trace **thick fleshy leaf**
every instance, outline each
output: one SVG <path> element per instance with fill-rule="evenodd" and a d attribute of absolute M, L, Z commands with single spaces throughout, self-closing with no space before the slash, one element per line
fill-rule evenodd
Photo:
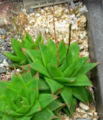
<path fill-rule="evenodd" d="M 39 79 L 35 78 L 34 79 L 34 93 L 37 100 L 39 96 Z"/>
<path fill-rule="evenodd" d="M 40 51 L 38 50 L 34 50 L 30 49 L 32 50 L 27 50 L 27 53 L 33 62 L 36 62 L 37 60 L 41 61 Z"/>
<path fill-rule="evenodd" d="M 55 95 L 49 94 L 40 94 L 39 97 L 39 101 L 42 109 L 46 107 L 51 103 L 57 98 Z"/>
<path fill-rule="evenodd" d="M 80 74 L 80 70 L 82 70 L 83 65 L 87 62 L 88 58 L 86 57 L 81 58 L 79 59 L 79 63 L 75 66 L 74 71 L 72 74 L 73 77 L 79 75 Z"/>
<path fill-rule="evenodd" d="M 66 55 L 66 53 L 67 49 L 65 44 L 64 41 L 63 41 L 59 43 L 59 64 L 61 65 L 65 59 Z"/>
<path fill-rule="evenodd" d="M 30 111 L 27 113 L 26 112 L 26 116 L 30 116 L 34 114 L 35 113 L 39 112 L 41 109 L 40 103 L 37 101 L 36 101 L 35 105 L 31 107 Z"/>
<path fill-rule="evenodd" d="M 55 80 L 62 83 L 74 83 L 76 78 L 63 77 L 54 77 Z"/>
<path fill-rule="evenodd" d="M 92 86 L 92 85 L 90 81 L 86 75 L 80 74 L 82 75 L 80 75 L 76 78 L 74 82 L 70 83 L 65 83 L 65 85 L 70 86 Z"/>
<path fill-rule="evenodd" d="M 65 106 L 60 102 L 58 101 L 60 100 L 56 100 L 54 101 L 50 104 L 49 104 L 47 108 L 48 108 L 52 111 L 54 111 L 63 106 Z"/>
<path fill-rule="evenodd" d="M 48 91 L 49 90 L 49 86 L 48 85 L 45 81 L 44 79 L 40 79 L 39 82 L 39 90 L 44 91 Z"/>
<path fill-rule="evenodd" d="M 45 65 L 43 66 L 47 66 L 48 62 L 50 65 L 54 64 L 52 65 L 57 66 L 57 57 L 56 46 L 54 42 L 50 40 L 49 40 L 47 44 L 46 45 L 40 44 L 39 46 L 41 54 L 43 64 Z M 50 58 L 51 58 L 51 59 L 50 60 Z"/>
<path fill-rule="evenodd" d="M 34 42 L 31 36 L 27 33 L 24 37 L 22 41 L 21 45 L 23 48 L 30 49 L 34 48 Z"/>
<path fill-rule="evenodd" d="M 33 78 L 33 80 L 29 80 L 27 84 L 26 85 L 26 94 L 28 95 L 26 95 L 30 101 L 30 104 L 34 104 L 35 100 L 38 99 L 39 93 L 39 80 L 37 78 Z"/>
<path fill-rule="evenodd" d="M 23 57 L 24 55 L 22 52 L 21 48 L 20 47 L 20 42 L 19 41 L 15 39 L 11 39 L 11 44 L 14 51 L 17 56 L 19 56 Z"/>
<path fill-rule="evenodd" d="M 35 47 L 39 47 L 39 43 L 43 43 L 43 39 L 41 34 L 39 34 L 36 39 L 34 46 Z"/>
<path fill-rule="evenodd" d="M 39 112 L 33 116 L 32 120 L 52 120 L 54 116 L 53 112 L 52 111 L 48 109 L 46 109 L 42 110 L 41 112 Z"/>
<path fill-rule="evenodd" d="M 24 82 L 26 83 L 30 80 L 32 80 L 32 76 L 30 71 L 27 72 L 23 74 L 22 75 Z"/>
<path fill-rule="evenodd" d="M 74 115 L 73 114 L 76 108 L 77 102 L 77 101 L 73 96 L 71 106 L 70 105 L 70 109 L 69 112 L 70 110 L 70 115 Z"/>
<path fill-rule="evenodd" d="M 4 91 L 6 87 L 7 87 L 9 83 L 7 82 L 1 81 L 0 79 L 0 96 L 4 94 Z"/>
<path fill-rule="evenodd" d="M 72 102 L 72 89 L 68 87 L 66 87 L 62 90 L 61 95 L 68 108 L 69 110 Z"/>
<path fill-rule="evenodd" d="M 70 45 L 69 52 L 66 59 L 67 59 L 67 65 L 69 65 L 76 61 L 79 57 L 79 47 L 77 43 L 76 42 L 71 44 Z"/>
<path fill-rule="evenodd" d="M 5 52 L 4 55 L 8 57 L 8 59 L 9 59 L 15 62 L 20 62 L 25 58 L 21 56 L 20 57 L 18 56 L 16 56 L 9 52 Z"/>
<path fill-rule="evenodd" d="M 19 117 L 21 118 L 16 118 L 16 120 L 31 120 L 31 117 Z"/>
<path fill-rule="evenodd" d="M 2 118 L 2 120 L 13 120 L 15 119 L 10 116 L 4 114 Z"/>
<path fill-rule="evenodd" d="M 42 60 L 44 66 L 47 66 L 47 64 L 50 58 L 50 54 L 46 46 L 42 44 L 39 44 L 40 51 Z"/>
<path fill-rule="evenodd" d="M 50 88 L 52 92 L 52 93 L 56 93 L 56 92 L 64 87 L 63 85 L 59 83 L 52 79 L 46 78 L 45 79 Z"/>
<path fill-rule="evenodd" d="M 63 77 L 63 72 L 58 68 L 52 65 L 48 65 L 47 68 L 49 73 L 53 78 L 56 77 Z"/>
<path fill-rule="evenodd" d="M 86 74 L 87 73 L 92 69 L 98 65 L 95 63 L 85 63 L 82 68 L 79 72 L 82 74 Z"/>
<path fill-rule="evenodd" d="M 91 93 L 88 93 L 88 90 L 84 87 L 72 87 L 73 95 L 74 96 L 79 100 L 85 103 L 88 103 L 89 101 L 89 97 L 91 98 L 93 97 L 89 94 Z M 89 95 L 90 95 L 91 96 L 89 96 Z"/>
<path fill-rule="evenodd" d="M 47 76 L 49 76 L 49 75 L 45 67 L 41 64 L 36 62 L 37 63 L 33 63 L 30 65 L 32 69 L 43 74 Z"/>
<path fill-rule="evenodd" d="M 82 68 L 84 64 L 88 59 L 88 58 L 83 57 L 85 58 L 80 58 L 75 62 L 66 68 L 64 72 L 64 76 L 69 77 L 74 77 L 79 74 L 79 72 Z"/>
<path fill-rule="evenodd" d="M 17 77 L 15 74 L 12 78 L 12 86 L 14 89 L 19 91 L 21 88 L 25 86 L 24 81 L 21 75 L 19 74 Z"/>
<path fill-rule="evenodd" d="M 49 63 L 51 65 L 57 66 L 58 61 L 57 58 L 57 52 L 56 45 L 52 40 L 48 40 L 47 44 L 46 45 L 48 49 L 49 53 L 47 53 L 51 55 L 50 56 L 51 60 L 50 58 L 49 61 L 46 62 Z"/>

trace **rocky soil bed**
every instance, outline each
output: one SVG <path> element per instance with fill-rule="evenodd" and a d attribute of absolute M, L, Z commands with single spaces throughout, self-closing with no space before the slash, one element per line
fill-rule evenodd
<path fill-rule="evenodd" d="M 3 13 L 2 14 L 2 18 L 4 14 L 8 15 L 9 14 L 10 16 L 7 22 L 6 23 L 3 21 L 8 19 L 4 18 L 5 19 L 1 21 L 0 28 L 0 79 L 3 80 L 10 80 L 12 73 L 13 75 L 13 70 L 11 70 L 9 69 L 9 65 L 13 63 L 2 54 L 6 51 L 10 51 L 13 52 L 11 47 L 10 38 L 14 37 L 15 38 L 19 39 L 27 32 L 31 35 L 34 41 L 39 33 L 41 33 L 46 42 L 49 38 L 54 40 L 53 20 L 53 11 L 54 13 L 55 25 L 57 38 L 58 42 L 62 40 L 64 40 L 66 44 L 68 44 L 69 30 L 69 25 L 72 24 L 72 31 L 71 42 L 75 42 L 76 40 L 79 44 L 80 48 L 80 56 L 88 56 L 89 58 L 88 43 L 88 37 L 86 28 L 86 24 L 87 20 L 84 14 L 86 13 L 84 12 L 88 12 L 85 5 L 84 5 L 80 2 L 76 2 L 76 3 L 69 6 L 66 4 L 55 5 L 53 10 L 53 6 L 41 8 L 33 10 L 33 9 L 28 10 L 28 11 L 23 8 L 19 5 L 18 4 L 19 11 L 17 8 L 16 10 L 12 9 L 8 9 L 9 11 L 10 12 L 6 13 L 7 11 Z M 90 105 L 86 105 L 82 103 L 79 103 L 74 114 L 73 118 L 69 118 L 68 116 L 64 115 L 63 115 L 65 120 L 98 120 L 98 115 L 96 111 L 95 106 L 94 104 Z M 15 16 L 16 22 L 12 21 L 11 16 Z M 19 68 L 17 71 L 19 72 Z M 20 7 L 21 8 L 21 12 L 20 9 Z M 91 90 L 93 89 L 91 88 L 90 88 Z"/>

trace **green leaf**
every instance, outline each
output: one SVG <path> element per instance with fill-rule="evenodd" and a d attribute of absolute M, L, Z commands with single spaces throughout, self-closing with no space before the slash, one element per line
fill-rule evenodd
<path fill-rule="evenodd" d="M 28 98 L 30 102 L 30 104 L 34 104 L 35 100 L 38 99 L 39 93 L 39 82 L 38 84 L 39 80 L 37 78 L 33 78 L 31 81 L 30 79 L 26 85 L 26 90 L 25 88 L 26 94 L 26 95 Z"/>
<path fill-rule="evenodd" d="M 72 101 L 70 108 L 70 115 L 74 115 L 73 114 L 76 108 L 77 102 L 77 101 L 73 96 Z"/>
<path fill-rule="evenodd" d="M 49 90 L 49 86 L 48 85 L 45 81 L 44 79 L 40 79 L 39 82 L 39 90 L 44 91 L 48 91 Z"/>
<path fill-rule="evenodd" d="M 57 100 L 53 101 L 52 103 L 48 105 L 48 108 L 52 111 L 54 111 L 63 106 L 63 104 Z"/>
<path fill-rule="evenodd" d="M 57 58 L 57 53 L 56 44 L 52 41 L 54 40 L 48 40 L 47 44 L 46 45 L 48 50 L 49 58 L 52 58 L 48 60 L 47 63 L 49 63 L 51 65 L 57 66 L 58 61 Z"/>
<path fill-rule="evenodd" d="M 39 101 L 42 109 L 46 107 L 51 103 L 57 98 L 55 95 L 47 94 L 43 94 L 45 93 L 39 95 Z"/>
<path fill-rule="evenodd" d="M 82 68 L 84 64 L 87 60 L 87 58 L 79 58 L 78 60 L 66 68 L 64 72 L 64 76 L 69 77 L 74 77 L 79 74 L 81 74 L 79 72 Z"/>
<path fill-rule="evenodd" d="M 84 57 L 79 59 L 79 63 L 75 66 L 74 71 L 72 74 L 72 76 L 76 76 L 80 74 L 80 70 L 82 70 L 83 65 L 87 62 L 88 58 Z"/>
<path fill-rule="evenodd" d="M 11 44 L 14 51 L 17 56 L 19 56 L 23 57 L 24 55 L 22 52 L 22 51 L 20 47 L 20 42 L 17 40 L 13 38 L 11 40 Z"/>
<path fill-rule="evenodd" d="M 67 59 L 67 65 L 69 65 L 76 61 L 79 57 L 79 47 L 77 43 L 76 42 L 71 44 L 70 45 L 69 52 L 66 59 Z"/>
<path fill-rule="evenodd" d="M 42 110 L 41 112 L 39 112 L 33 116 L 32 120 L 52 120 L 54 116 L 54 115 L 51 110 L 47 109 Z"/>
<path fill-rule="evenodd" d="M 21 118 L 16 118 L 16 120 L 31 120 L 31 117 L 19 117 Z"/>
<path fill-rule="evenodd" d="M 25 83 L 26 83 L 30 80 L 32 80 L 32 75 L 30 71 L 27 72 L 23 74 L 22 73 L 22 77 Z"/>
<path fill-rule="evenodd" d="M 61 41 L 59 44 L 58 49 L 59 47 L 59 64 L 61 65 L 65 59 L 66 55 L 66 53 L 67 49 L 65 44 L 64 41 Z"/>
<path fill-rule="evenodd" d="M 90 81 L 86 75 L 82 75 L 82 74 L 78 76 L 77 77 L 74 82 L 70 83 L 66 83 L 65 85 L 70 86 L 92 86 L 91 82 Z"/>
<path fill-rule="evenodd" d="M 34 93 L 37 100 L 39 96 L 39 79 L 35 78 L 34 79 Z"/>
<path fill-rule="evenodd" d="M 40 51 L 42 59 L 43 65 L 46 66 L 47 64 L 47 62 L 50 58 L 49 54 L 50 55 L 48 52 L 47 47 L 42 44 L 39 44 Z"/>
<path fill-rule="evenodd" d="M 24 81 L 21 75 L 19 73 L 18 76 L 14 75 L 13 76 L 11 81 L 12 85 L 13 88 L 17 90 L 21 90 L 21 88 L 25 86 Z"/>
<path fill-rule="evenodd" d="M 34 46 L 37 47 L 39 47 L 39 43 L 42 43 L 43 41 L 42 35 L 40 34 L 39 34 L 36 39 Z"/>
<path fill-rule="evenodd" d="M 9 52 L 5 52 L 4 55 L 7 57 L 9 57 L 7 58 L 15 62 L 21 62 L 24 58 L 25 57 L 20 57 L 16 56 Z"/>
<path fill-rule="evenodd" d="M 34 48 L 34 41 L 33 41 L 31 36 L 27 33 L 24 37 L 21 44 L 21 47 L 28 49 L 30 49 Z"/>
<path fill-rule="evenodd" d="M 54 79 L 45 78 L 46 81 L 50 88 L 53 94 L 54 93 L 55 93 L 62 88 L 63 88 L 63 85 L 53 80 Z"/>
<path fill-rule="evenodd" d="M 49 40 L 47 44 L 46 45 L 40 44 L 39 46 L 41 54 L 42 60 L 44 66 L 47 66 L 48 62 L 50 65 L 54 64 L 52 65 L 57 66 L 57 57 L 56 46 L 53 41 Z M 51 59 L 50 60 L 50 58 L 51 58 Z"/>
<path fill-rule="evenodd" d="M 40 103 L 37 101 L 36 101 L 35 105 L 31 107 L 30 111 L 27 113 L 26 112 L 26 116 L 31 116 L 35 113 L 39 112 L 41 109 Z"/>
<path fill-rule="evenodd" d="M 92 69 L 98 65 L 95 63 L 85 63 L 82 68 L 79 72 L 82 74 L 86 74 L 87 73 Z"/>
<path fill-rule="evenodd" d="M 10 116 L 4 114 L 2 118 L 2 120 L 13 120 L 15 119 Z"/>
<path fill-rule="evenodd" d="M 73 78 L 63 77 L 54 77 L 55 80 L 62 83 L 71 83 L 75 82 L 75 79 L 77 78 Z"/>
<path fill-rule="evenodd" d="M 58 68 L 52 65 L 48 65 L 47 68 L 49 73 L 53 78 L 56 77 L 62 77 L 63 76 L 63 72 Z"/>
<path fill-rule="evenodd" d="M 61 95 L 68 108 L 69 110 L 72 102 L 72 89 L 68 87 L 66 87 L 62 90 Z"/>
<path fill-rule="evenodd" d="M 88 103 L 89 102 L 88 95 L 89 97 L 88 90 L 84 87 L 72 87 L 73 95 L 75 97 L 79 100 L 85 103 Z"/>
<path fill-rule="evenodd" d="M 3 95 L 4 95 L 5 88 L 7 87 L 9 83 L 7 82 L 1 81 L 0 79 L 0 96 Z"/>
<path fill-rule="evenodd" d="M 30 65 L 32 69 L 43 74 L 47 76 L 49 76 L 49 75 L 45 67 L 41 64 L 36 62 L 37 63 L 33 63 Z"/>
<path fill-rule="evenodd" d="M 36 62 L 37 60 L 41 61 L 40 51 L 38 50 L 34 50 L 30 49 L 32 50 L 27 50 L 27 53 L 33 62 Z"/>

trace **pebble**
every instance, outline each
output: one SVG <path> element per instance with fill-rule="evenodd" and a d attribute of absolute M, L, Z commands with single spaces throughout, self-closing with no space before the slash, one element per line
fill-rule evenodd
<path fill-rule="evenodd" d="M 4 35 L 6 32 L 7 31 L 3 28 L 1 28 L 0 31 L 0 35 Z"/>
<path fill-rule="evenodd" d="M 0 55 L 0 63 L 2 63 L 4 59 L 7 59 L 7 57 L 1 54 Z"/>
<path fill-rule="evenodd" d="M 4 67 L 0 67 L 0 74 L 5 73 L 6 73 L 6 68 Z"/>
<path fill-rule="evenodd" d="M 97 120 L 97 118 L 93 118 L 93 120 Z"/>
<path fill-rule="evenodd" d="M 35 9 L 31 8 L 25 11 L 29 14 L 34 12 L 34 10 Z"/>
<path fill-rule="evenodd" d="M 80 102 L 79 104 L 80 108 L 81 108 L 86 111 L 90 110 L 89 106 L 87 106 L 87 105 Z"/>

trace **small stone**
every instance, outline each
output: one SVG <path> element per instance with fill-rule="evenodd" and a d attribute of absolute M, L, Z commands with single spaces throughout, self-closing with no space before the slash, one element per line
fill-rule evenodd
<path fill-rule="evenodd" d="M 97 118 L 93 118 L 93 120 L 97 120 Z"/>
<path fill-rule="evenodd" d="M 2 62 L 1 62 L 0 63 L 1 63 L 3 62 L 4 59 L 7 59 L 7 57 L 1 54 L 0 55 L 0 59 L 2 60 L 0 60 L 1 61 L 2 61 Z"/>
<path fill-rule="evenodd" d="M 7 31 L 3 28 L 1 28 L 0 31 L 0 35 L 4 35 L 6 32 Z"/>
<path fill-rule="evenodd" d="M 6 68 L 4 67 L 0 67 L 0 74 L 5 73 L 6 73 Z"/>
<path fill-rule="evenodd" d="M 88 114 L 85 114 L 81 117 L 85 118 L 88 118 Z"/>
<path fill-rule="evenodd" d="M 88 111 L 90 109 L 89 106 L 86 105 L 82 103 L 79 104 L 80 108 L 81 108 L 86 111 Z"/>
<path fill-rule="evenodd" d="M 93 116 L 93 113 L 88 113 L 89 116 Z"/>
<path fill-rule="evenodd" d="M 70 120 L 70 119 L 66 117 L 66 119 L 64 120 Z"/>
<path fill-rule="evenodd" d="M 2 40 L 4 40 L 6 36 L 4 35 L 1 36 Z"/>
<path fill-rule="evenodd" d="M 34 11 L 34 10 L 35 9 L 31 8 L 26 11 L 28 14 L 35 12 Z"/>
<path fill-rule="evenodd" d="M 3 61 L 3 65 L 6 67 L 10 66 L 9 65 L 7 61 L 6 60 L 5 58 Z"/>

